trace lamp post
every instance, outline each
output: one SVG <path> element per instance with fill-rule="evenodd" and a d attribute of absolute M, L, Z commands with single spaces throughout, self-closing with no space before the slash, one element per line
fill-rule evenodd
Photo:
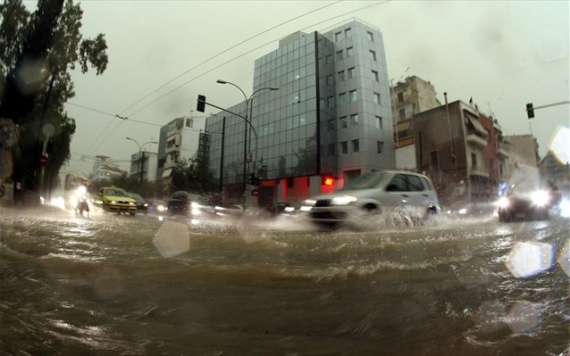
<path fill-rule="evenodd" d="M 144 156 L 144 152 L 141 150 L 148 144 L 157 144 L 158 142 L 153 141 L 149 141 L 145 143 L 141 146 L 138 141 L 134 139 L 129 137 L 124 137 L 128 140 L 132 141 L 136 143 L 139 149 L 140 162 L 139 167 L 139 181 L 141 184 L 143 180 Z"/>
<path fill-rule="evenodd" d="M 269 87 L 261 88 L 256 90 L 248 97 L 242 89 L 237 85 L 231 82 L 219 79 L 216 83 L 223 84 L 228 84 L 233 86 L 240 90 L 243 95 L 245 99 L 246 106 L 245 111 L 244 135 L 243 170 L 243 176 L 242 199 L 243 209 L 246 210 L 246 204 L 247 176 L 247 163 L 248 137 L 248 125 L 251 132 L 252 127 L 251 119 L 252 117 L 252 108 L 251 101 L 255 94 L 261 91 L 266 90 L 270 90 L 272 91 L 279 90 L 279 88 L 273 87 Z"/>

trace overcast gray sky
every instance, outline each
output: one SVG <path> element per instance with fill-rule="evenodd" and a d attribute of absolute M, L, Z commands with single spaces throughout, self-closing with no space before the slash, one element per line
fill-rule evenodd
<path fill-rule="evenodd" d="M 84 38 L 104 32 L 108 45 L 109 65 L 103 76 L 74 74 L 77 95 L 67 107 L 68 113 L 77 120 L 77 130 L 72 143 L 72 158 L 66 171 L 91 172 L 93 161 L 88 158 L 83 162 L 81 156 L 107 155 L 119 161 L 121 168 L 128 169 L 130 155 L 138 150 L 134 142 L 124 140 L 127 135 L 142 143 L 159 138 L 159 127 L 180 116 L 205 117 L 202 113 L 194 112 L 197 94 L 204 94 L 210 102 L 225 108 L 244 100 L 237 88 L 215 84 L 218 78 L 238 84 L 248 94 L 252 90 L 254 60 L 277 48 L 278 40 L 297 30 L 323 32 L 350 18 L 357 18 L 380 29 L 384 37 L 389 79 L 400 80 L 411 74 L 433 83 L 441 102 L 446 91 L 450 101 L 461 100 L 468 102 L 471 97 L 483 112 L 494 114 L 506 135 L 533 133 L 539 141 L 541 156 L 546 152 L 552 135 L 559 126 L 569 126 L 569 104 L 537 110 L 535 119 L 527 120 L 524 104 L 531 101 L 536 106 L 569 100 L 569 1 L 250 1 L 132 1 L 82 1 Z M 123 121 L 113 114 L 129 118 Z M 156 151 L 157 145 L 148 147 Z"/>

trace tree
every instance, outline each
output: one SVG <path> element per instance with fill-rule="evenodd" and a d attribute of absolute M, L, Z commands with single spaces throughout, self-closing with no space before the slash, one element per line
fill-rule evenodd
<path fill-rule="evenodd" d="M 171 178 L 171 186 L 174 191 L 182 190 L 198 194 L 207 194 L 219 191 L 218 190 L 218 183 L 212 172 L 209 170 L 206 157 L 200 156 L 194 156 L 189 159 L 180 159 L 174 168 Z"/>
<path fill-rule="evenodd" d="M 80 6 L 69 0 L 64 4 L 64 0 L 39 0 L 36 12 L 31 16 L 22 4 L 21 0 L 7 0 L 0 7 L 2 22 L 0 29 L 0 104 L 0 117 L 11 118 L 17 125 L 18 145 L 14 150 L 14 177 L 25 182 L 28 189 L 36 190 L 41 185 L 49 189 L 54 187 L 59 170 L 70 158 L 70 143 L 76 128 L 75 120 L 67 115 L 64 104 L 75 95 L 73 83 L 69 72 L 79 66 L 82 73 L 86 73 L 92 67 L 98 76 L 104 72 L 108 63 L 104 35 L 100 34 L 93 39 L 83 39 L 80 31 L 83 12 Z M 49 157 L 47 165 L 44 169 L 44 181 L 40 182 L 41 170 L 39 160 L 45 139 L 43 129 L 46 124 L 51 124 L 55 129 L 55 133 L 48 139 Z"/>

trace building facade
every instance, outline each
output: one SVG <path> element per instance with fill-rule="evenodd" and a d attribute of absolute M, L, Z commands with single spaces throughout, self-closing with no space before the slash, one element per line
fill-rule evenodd
<path fill-rule="evenodd" d="M 171 121 L 166 125 L 161 127 L 158 148 L 157 158 L 158 158 L 156 170 L 157 174 L 157 178 L 165 179 L 169 179 L 175 166 L 180 159 L 189 159 L 197 155 L 200 144 L 200 135 L 204 133 L 205 124 L 205 120 L 201 118 L 191 117 L 180 117 Z"/>
<path fill-rule="evenodd" d="M 500 180 L 507 178 L 507 143 L 497 122 L 479 112 L 475 106 L 459 101 L 449 103 L 443 105 L 417 114 L 410 119 L 400 121 L 395 127 L 399 130 L 394 134 L 398 139 L 397 165 L 402 169 L 405 163 L 412 169 L 421 171 L 430 177 L 437 187 L 443 205 L 451 204 L 458 201 L 477 201 L 493 199 L 496 194 L 496 189 Z M 402 155 L 400 149 L 407 154 Z"/>
<path fill-rule="evenodd" d="M 419 113 L 442 105 L 437 98 L 435 88 L 431 83 L 416 76 L 409 76 L 403 81 L 399 81 L 391 88 L 392 114 L 395 124 L 399 121 L 409 119 Z"/>
<path fill-rule="evenodd" d="M 131 155 L 130 175 L 138 178 L 141 182 L 144 181 L 152 182 L 156 181 L 157 176 L 157 172 L 158 158 L 156 152 L 147 152 L 143 150 L 143 151 L 135 153 Z"/>
<path fill-rule="evenodd" d="M 257 205 L 266 206 L 278 201 L 296 201 L 341 186 L 347 180 L 373 170 L 393 168 L 395 164 L 389 84 L 382 35 L 378 29 L 355 20 L 351 20 L 323 33 L 316 32 L 310 33 L 296 32 L 280 41 L 279 48 L 255 61 L 253 93 L 249 100 L 238 104 L 227 110 L 243 116 L 240 117 L 224 111 L 208 118 L 206 128 L 210 136 L 210 166 L 216 176 L 221 176 L 226 200 L 238 201 L 243 191 L 245 172 L 253 173 L 264 181 L 257 189 Z M 323 184 L 324 176 L 336 178 L 332 187 Z M 250 125 L 242 118 L 248 117 Z M 247 133 L 251 139 L 245 141 Z"/>

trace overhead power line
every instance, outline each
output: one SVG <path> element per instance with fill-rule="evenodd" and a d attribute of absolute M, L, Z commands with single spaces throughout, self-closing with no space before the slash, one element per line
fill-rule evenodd
<path fill-rule="evenodd" d="M 242 45 L 262 35 L 286 24 L 308 15 L 326 8 L 337 4 L 344 0 L 340 0 L 335 2 L 318 8 L 283 22 L 267 29 L 254 35 L 212 56 L 195 66 L 190 68 L 166 82 L 129 106 L 120 113 L 125 113 L 125 112 L 146 99 L 161 89 L 190 72 L 202 66 L 221 55 L 226 53 L 233 49 Z M 130 115 L 131 116 L 141 111 L 141 108 Z M 196 79 L 210 72 L 207 72 L 194 79 Z M 144 105 L 143 109 L 149 106 L 150 105 Z M 150 103 L 156 102 L 156 99 Z M 171 94 L 170 90 L 167 94 Z M 165 97 L 163 95 L 159 98 Z M 273 41 L 269 43 L 275 42 Z M 235 59 L 240 57 L 236 57 Z"/>
<path fill-rule="evenodd" d="M 131 116 L 135 115 L 148 107 L 179 89 L 194 81 L 219 68 L 231 62 L 257 50 L 274 43 L 276 40 L 274 39 L 255 48 L 241 54 L 205 72 L 185 82 L 162 95 L 131 113 Z M 356 12 L 375 6 L 384 4 L 393 0 L 388 0 L 382 2 L 376 3 L 348 12 L 342 14 L 317 23 L 313 24 L 300 30 L 304 30 L 314 27 L 318 25 L 347 15 Z M 211 58 L 203 62 L 173 79 L 171 80 L 137 102 L 140 102 L 166 85 L 181 77 L 192 70 L 206 63 L 215 57 L 211 57 Z M 306 15 L 307 14 L 294 18 L 296 19 Z M 247 41 L 243 41 L 239 44 L 242 44 Z M 221 54 L 225 53 L 227 50 L 220 53 Z M 282 24 L 284 24 L 293 20 L 285 22 Z M 273 28 L 281 26 L 279 25 Z M 134 106 L 133 104 L 129 108 Z M 229 49 L 236 47 L 234 46 Z"/>

